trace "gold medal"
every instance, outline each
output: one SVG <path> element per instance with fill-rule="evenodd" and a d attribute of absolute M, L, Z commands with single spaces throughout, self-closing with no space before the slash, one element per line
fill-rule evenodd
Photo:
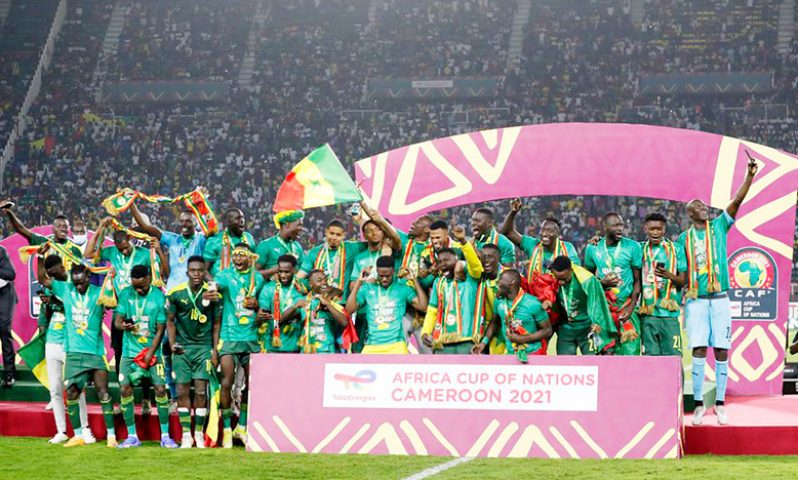
<path fill-rule="evenodd" d="M 200 314 L 198 318 L 198 322 L 201 324 L 203 324 L 207 322 L 207 316 L 203 314 Z"/>
<path fill-rule="evenodd" d="M 249 324 L 249 318 L 245 316 L 243 316 L 239 318 L 239 324 L 241 325 L 245 325 Z"/>

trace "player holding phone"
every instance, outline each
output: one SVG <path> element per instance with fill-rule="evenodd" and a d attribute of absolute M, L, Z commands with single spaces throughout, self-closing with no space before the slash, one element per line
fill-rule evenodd
<path fill-rule="evenodd" d="M 716 362 L 716 400 L 715 413 L 719 424 L 724 425 L 728 423 L 724 405 L 728 374 L 728 351 L 731 346 L 731 319 L 730 302 L 727 292 L 729 288 L 729 274 L 727 248 L 727 235 L 758 171 L 758 163 L 747 151 L 749 160 L 744 180 L 733 199 L 722 214 L 710 221 L 709 208 L 702 200 L 695 199 L 688 202 L 686 210 L 692 224 L 689 229 L 681 233 L 678 243 L 684 247 L 687 263 L 687 299 L 685 305 L 685 317 L 690 346 L 693 354 L 692 371 L 693 388 L 696 407 L 692 421 L 693 425 L 700 425 L 706 410 L 703 404 L 703 386 L 707 348 L 713 346 Z"/>
<path fill-rule="evenodd" d="M 682 355 L 681 329 L 679 320 L 681 299 L 681 289 L 685 282 L 686 262 L 684 249 L 670 241 L 666 235 L 667 224 L 666 217 L 659 213 L 651 213 L 644 219 L 644 230 L 648 237 L 647 241 L 641 243 L 643 254 L 642 277 L 642 295 L 639 311 L 641 319 L 643 354 L 653 356 Z"/>

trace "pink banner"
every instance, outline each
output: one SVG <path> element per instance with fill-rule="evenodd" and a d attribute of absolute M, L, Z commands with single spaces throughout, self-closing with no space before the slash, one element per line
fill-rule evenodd
<path fill-rule="evenodd" d="M 14 285 L 17 295 L 18 301 L 12 322 L 12 333 L 15 351 L 30 340 L 34 335 L 37 329 L 37 322 L 39 307 L 39 299 L 36 293 L 39 287 L 36 277 L 36 257 L 32 255 L 27 264 L 23 264 L 18 253 L 20 248 L 28 245 L 27 240 L 19 234 L 15 234 L 1 240 L 0 244 L 5 248 L 16 272 L 16 278 Z M 103 329 L 107 352 L 110 352 L 110 328 L 111 316 L 107 313 Z M 30 229 L 35 233 L 45 236 L 52 234 L 52 226 L 41 226 Z M 88 234 L 90 239 L 93 232 L 89 230 Z M 17 357 L 18 364 L 21 360 Z"/>
<path fill-rule="evenodd" d="M 681 456 L 681 366 L 677 357 L 531 357 L 527 365 L 520 364 L 511 356 L 473 356 L 278 355 L 260 354 L 252 357 L 248 449 L 252 451 L 506 457 L 580 458 L 675 458 Z"/>
<path fill-rule="evenodd" d="M 419 215 L 440 209 L 504 198 L 550 195 L 606 195 L 651 197 L 685 202 L 699 197 L 715 208 L 726 208 L 744 178 L 747 161 L 746 148 L 760 162 L 760 169 L 728 239 L 730 258 L 730 277 L 738 282 L 733 292 L 733 343 L 729 375 L 733 394 L 781 394 L 785 338 L 795 226 L 795 194 L 798 183 L 798 157 L 776 149 L 730 137 L 689 130 L 642 125 L 573 123 L 535 125 L 474 132 L 420 143 L 385 152 L 355 163 L 356 176 L 369 202 L 401 228 L 405 228 Z"/>

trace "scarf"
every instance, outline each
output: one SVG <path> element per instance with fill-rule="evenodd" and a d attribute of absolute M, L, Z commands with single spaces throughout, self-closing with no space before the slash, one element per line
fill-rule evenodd
<path fill-rule="evenodd" d="M 527 280 L 531 282 L 533 272 L 536 272 L 540 274 L 544 273 L 543 268 L 544 249 L 542 243 L 538 242 L 533 251 L 529 261 L 527 276 Z M 561 255 L 569 256 L 565 245 L 563 241 L 558 238 L 555 242 L 555 246 L 553 256 L 555 258 Z"/>
<path fill-rule="evenodd" d="M 346 249 L 344 244 L 339 245 L 335 259 L 331 266 L 329 260 L 330 254 L 330 250 L 326 240 L 319 251 L 314 262 L 314 269 L 319 269 L 324 271 L 328 278 L 328 283 L 333 282 L 332 284 L 343 291 L 346 275 Z M 333 279 L 333 270 L 338 270 L 337 279 Z"/>
<path fill-rule="evenodd" d="M 275 288 L 273 299 L 273 313 L 272 311 L 273 318 L 272 341 L 272 347 L 277 348 L 282 347 L 281 336 L 281 331 L 279 323 L 280 323 L 282 306 L 281 304 L 281 300 L 283 285 L 278 281 Z M 288 288 L 293 288 L 294 284 L 293 282 Z"/>
<path fill-rule="evenodd" d="M 117 305 L 117 298 L 113 284 L 114 272 L 112 266 L 97 266 L 85 259 L 74 255 L 70 248 L 70 242 L 61 245 L 50 238 L 46 243 L 61 257 L 66 268 L 68 262 L 84 265 L 91 273 L 105 275 L 100 295 L 96 304 L 110 308 L 115 308 Z M 41 246 L 35 246 L 29 245 L 19 249 L 19 257 L 23 264 L 27 263 L 31 255 L 36 254 Z"/>
<path fill-rule="evenodd" d="M 498 246 L 499 239 L 499 235 L 498 231 L 493 227 L 490 232 L 486 234 L 481 236 L 477 242 L 483 244 L 493 244 Z"/>
<path fill-rule="evenodd" d="M 229 233 L 226 228 L 222 235 L 222 240 L 221 238 L 222 248 L 220 254 L 220 271 L 229 268 L 231 261 L 232 255 L 232 251 L 234 247 L 231 242 Z M 241 243 L 249 245 L 249 243 L 246 236 L 246 232 L 242 232 L 241 239 Z"/>
<path fill-rule="evenodd" d="M 438 282 L 436 293 L 438 301 L 438 307 L 436 323 L 433 333 L 433 345 L 435 349 L 441 349 L 443 345 L 468 340 L 478 343 L 483 335 L 481 326 L 485 311 L 486 285 L 484 281 L 480 281 L 476 295 L 472 321 L 472 337 L 463 338 L 463 328 L 462 307 L 460 297 L 459 281 L 453 279 L 451 283 L 452 287 L 452 300 L 448 300 L 446 293 L 445 277 L 441 277 Z M 445 322 L 448 318 L 453 316 L 456 321 L 456 332 L 449 331 L 449 327 Z M 452 303 L 454 303 L 454 313 L 452 313 Z"/>
<path fill-rule="evenodd" d="M 690 299 L 697 299 L 699 285 L 698 278 L 699 266 L 694 251 L 696 240 L 696 230 L 694 226 L 687 231 L 685 242 L 685 248 L 687 256 L 688 272 L 688 281 L 686 297 Z M 710 222 L 705 222 L 705 235 L 706 263 L 708 280 L 707 289 L 707 293 L 713 293 L 720 292 L 721 288 L 715 274 L 715 260 L 714 239 Z"/>
<path fill-rule="evenodd" d="M 157 288 L 161 288 L 165 287 L 165 283 L 162 278 L 158 264 L 158 258 L 155 249 L 151 248 L 149 249 L 150 263 L 150 267 L 152 279 L 152 285 Z M 146 242 L 152 242 L 154 238 L 146 234 L 128 229 L 121 224 L 116 219 L 112 219 L 112 227 L 116 230 L 124 231 L 131 237 L 142 240 Z M 97 249 L 99 254 L 100 249 Z M 132 251 L 131 256 L 134 254 Z"/>
<path fill-rule="evenodd" d="M 507 331 L 517 335 L 528 335 L 530 332 L 526 330 L 521 322 L 515 320 L 515 312 L 518 308 L 522 300 L 525 293 L 524 290 L 519 288 L 519 290 L 509 309 L 507 309 L 505 316 L 506 327 Z M 525 348 L 526 344 L 513 343 L 512 345 L 514 352 L 521 363 L 527 363 L 528 359 L 528 356 Z"/>
<path fill-rule="evenodd" d="M 659 301 L 659 306 L 670 311 L 679 311 L 679 305 L 671 297 L 673 286 L 670 279 L 666 279 L 665 284 L 665 297 L 660 300 L 656 281 L 657 282 L 654 272 L 656 264 L 656 256 L 654 253 L 649 241 L 644 244 L 643 253 L 643 261 L 648 267 L 649 275 L 654 275 L 654 280 L 651 284 L 653 291 L 653 297 L 649 300 L 643 294 L 642 304 L 639 309 L 639 313 L 649 315 L 653 313 Z M 662 243 L 668 262 L 667 270 L 675 275 L 676 272 L 676 251 L 672 242 L 666 239 Z"/>
<path fill-rule="evenodd" d="M 303 327 L 303 333 L 299 340 L 299 347 L 302 348 L 304 353 L 317 353 L 315 334 L 314 330 L 310 328 L 311 320 L 316 318 L 321 305 L 320 300 L 314 308 L 312 298 L 312 293 L 306 297 L 307 302 L 307 306 L 305 310 L 305 321 Z"/>
<path fill-rule="evenodd" d="M 139 198 L 150 203 L 165 204 L 183 202 L 196 218 L 203 232 L 207 236 L 212 235 L 218 231 L 218 222 L 209 201 L 200 187 L 188 193 L 173 197 L 169 197 L 161 195 L 148 195 L 129 188 L 125 188 L 103 200 L 102 204 L 111 216 L 115 216 L 129 209 L 135 200 Z"/>
<path fill-rule="evenodd" d="M 430 241 L 428 240 L 425 242 L 417 242 L 413 239 L 409 239 L 405 248 L 404 254 L 403 255 L 400 269 L 403 268 L 408 268 L 411 258 L 415 256 L 414 247 L 416 243 L 423 246 L 423 250 L 417 255 L 419 260 L 426 254 L 429 255 L 432 249 Z"/>

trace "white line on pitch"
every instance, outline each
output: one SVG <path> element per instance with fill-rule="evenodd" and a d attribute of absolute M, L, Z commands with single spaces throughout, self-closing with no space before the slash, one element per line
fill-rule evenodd
<path fill-rule="evenodd" d="M 459 457 L 448 462 L 429 468 L 405 478 L 404 480 L 422 480 L 472 460 L 476 457 Z"/>

